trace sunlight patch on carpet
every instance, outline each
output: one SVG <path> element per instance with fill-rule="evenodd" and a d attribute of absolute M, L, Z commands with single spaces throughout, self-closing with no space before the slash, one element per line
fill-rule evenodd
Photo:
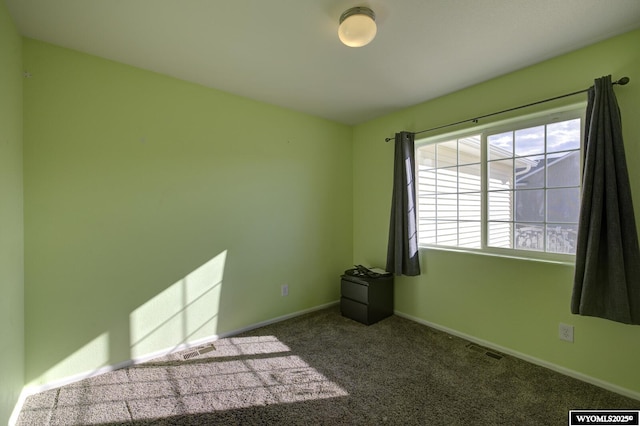
<path fill-rule="evenodd" d="M 210 349 L 184 360 L 184 353 L 195 353 L 190 349 L 125 369 L 114 371 L 79 382 L 54 391 L 46 407 L 34 407 L 24 410 L 21 417 L 23 421 L 39 419 L 48 414 L 51 424 L 63 423 L 92 425 L 119 422 L 155 419 L 220 411 L 237 410 L 252 407 L 292 403 L 348 396 L 347 392 L 309 364 L 274 336 L 249 337 L 221 339 L 215 342 L 215 347 L 208 343 L 202 347 Z"/>

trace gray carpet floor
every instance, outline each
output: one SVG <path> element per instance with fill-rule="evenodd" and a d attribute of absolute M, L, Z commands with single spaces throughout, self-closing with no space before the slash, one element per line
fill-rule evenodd
<path fill-rule="evenodd" d="M 396 316 L 389 317 L 369 327 L 343 317 L 337 306 L 270 325 L 195 348 L 30 396 L 18 418 L 18 425 L 393 425 L 567 425 L 569 409 L 640 409 L 640 402 L 509 356 L 483 349 L 464 340 Z"/>

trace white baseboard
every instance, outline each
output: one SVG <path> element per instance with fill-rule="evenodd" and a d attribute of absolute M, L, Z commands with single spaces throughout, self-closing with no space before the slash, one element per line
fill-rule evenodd
<path fill-rule="evenodd" d="M 28 396 L 83 380 L 123 368 L 146 362 L 158 357 L 165 356 L 193 347 L 202 345 L 206 343 L 215 341 L 219 339 L 233 336 L 248 331 L 286 320 L 309 313 L 327 308 L 338 304 L 339 300 L 288 314 L 250 325 L 238 329 L 180 344 L 171 348 L 167 348 L 139 357 L 114 364 L 105 366 L 94 370 L 81 373 L 41 385 L 24 387 L 10 419 L 9 426 L 15 425 L 20 412 L 25 401 Z"/>
<path fill-rule="evenodd" d="M 8 426 L 15 426 L 17 422 L 20 413 L 27 397 L 33 394 L 35 392 L 30 392 L 27 388 L 23 388 L 16 404 L 13 410 L 8 422 Z"/>
<path fill-rule="evenodd" d="M 529 355 L 521 352 L 516 351 L 476 337 L 421 319 L 399 311 L 394 311 L 395 315 L 464 339 L 482 346 L 523 360 L 549 369 L 582 381 L 633 399 L 640 400 L 640 393 L 587 375 Z"/>

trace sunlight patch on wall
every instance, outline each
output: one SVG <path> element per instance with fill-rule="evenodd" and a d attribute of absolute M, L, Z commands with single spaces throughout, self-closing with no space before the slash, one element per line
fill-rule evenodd
<path fill-rule="evenodd" d="M 62 377 L 68 377 L 70 372 L 75 372 L 80 371 L 85 372 L 82 376 L 89 376 L 91 373 L 101 369 L 109 364 L 109 333 L 105 332 L 70 355 L 48 370 L 28 385 L 40 385 L 58 380 Z"/>
<path fill-rule="evenodd" d="M 216 335 L 221 290 L 227 253 L 225 250 L 145 303 L 130 314 L 130 352 L 133 359 L 165 349 L 178 346 L 187 342 Z"/>

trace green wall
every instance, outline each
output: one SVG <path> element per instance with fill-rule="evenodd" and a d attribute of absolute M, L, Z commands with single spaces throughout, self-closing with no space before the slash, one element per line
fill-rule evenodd
<path fill-rule="evenodd" d="M 8 13 L 4 2 L 0 2 L 0 334 L 2 341 L 0 348 L 0 423 L 6 425 L 24 384 L 24 311 L 23 220 L 22 119 L 22 64 L 21 39 Z"/>
<path fill-rule="evenodd" d="M 26 317 L 26 380 L 29 385 L 40 385 L 194 341 L 335 301 L 339 298 L 338 276 L 352 262 L 352 128 L 33 40 L 23 40 L 24 67 L 33 75 L 24 84 L 25 245 Z M 280 295 L 283 284 L 290 286 L 287 298 Z"/>
<path fill-rule="evenodd" d="M 400 313 L 545 364 L 549 364 L 578 376 L 587 376 L 612 388 L 640 398 L 640 369 L 637 362 L 640 351 L 640 327 L 620 324 L 605 320 L 571 315 L 569 309 L 574 266 L 430 249 L 423 249 L 421 253 L 423 274 L 415 278 L 402 277 L 396 281 L 395 309 Z M 385 265 L 392 172 L 393 144 L 383 140 L 401 130 L 415 131 L 462 120 L 588 87 L 598 77 L 610 74 L 615 78 L 630 76 L 630 85 L 615 88 L 623 117 L 625 145 L 636 212 L 636 220 L 640 219 L 640 122 L 637 118 L 640 106 L 640 31 L 635 31 L 588 47 L 355 127 L 354 132 L 354 258 L 355 263 Z M 558 340 L 559 322 L 575 325 L 575 344 Z M 586 99 L 579 96 L 569 101 L 582 101 Z"/>

